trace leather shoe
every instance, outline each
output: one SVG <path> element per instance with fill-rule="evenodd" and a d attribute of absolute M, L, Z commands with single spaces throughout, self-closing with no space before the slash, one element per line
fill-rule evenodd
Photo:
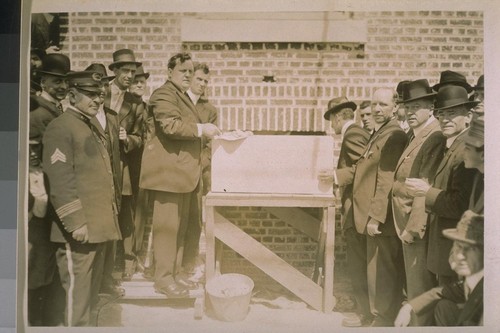
<path fill-rule="evenodd" d="M 174 282 L 164 287 L 155 287 L 155 291 L 156 293 L 160 293 L 165 295 L 169 298 L 184 298 L 188 296 L 189 296 L 189 291 L 178 284 Z"/>
<path fill-rule="evenodd" d="M 181 274 L 176 275 L 175 280 L 175 282 L 181 286 L 186 289 L 197 289 L 198 287 L 197 283 L 190 281 L 186 275 L 181 273 Z"/>

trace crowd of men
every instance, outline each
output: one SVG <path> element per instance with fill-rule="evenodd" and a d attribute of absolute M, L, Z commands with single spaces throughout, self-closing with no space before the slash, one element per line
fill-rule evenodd
<path fill-rule="evenodd" d="M 207 65 L 193 62 L 188 53 L 177 53 L 167 61 L 167 82 L 153 92 L 148 102 L 143 100 L 149 76 L 130 48 L 114 51 L 107 67 L 96 62 L 86 68 L 72 69 L 68 57 L 60 53 L 46 53 L 39 49 L 31 49 L 32 71 L 29 128 L 28 320 L 32 326 L 96 326 L 98 294 L 124 295 L 119 280 L 130 280 L 135 271 L 145 269 L 137 256 L 143 244 L 145 216 L 152 211 L 152 238 L 154 263 L 151 274 L 156 292 L 174 298 L 185 297 L 198 286 L 192 275 L 195 267 L 201 230 L 200 196 L 208 190 L 210 167 L 210 139 L 221 133 L 216 124 L 217 112 L 204 95 L 210 73 Z M 342 223 L 347 242 L 347 262 L 357 306 L 357 319 L 344 322 L 345 326 L 382 326 L 477 325 L 482 322 L 482 273 L 484 165 L 484 76 L 479 77 L 476 87 L 471 87 L 460 73 L 444 71 L 437 85 L 430 87 L 426 79 L 401 82 L 396 89 L 386 88 L 377 89 L 370 100 L 358 105 L 344 97 L 332 98 L 324 115 L 337 135 L 342 134 L 342 144 L 337 169 L 320 172 L 320 181 L 331 182 L 342 189 Z M 117 281 L 113 275 L 117 267 L 122 275 Z M 355 113 L 359 114 L 360 124 L 355 121 Z"/>
<path fill-rule="evenodd" d="M 29 139 L 30 157 L 29 169 L 28 276 L 28 321 L 31 326 L 95 326 L 99 293 L 115 296 L 123 295 L 124 291 L 119 285 L 120 280 L 130 280 L 132 275 L 143 266 L 138 259 L 144 233 L 145 215 L 152 208 L 154 255 L 153 276 L 155 291 L 170 297 L 185 297 L 199 285 L 191 278 L 196 264 L 201 227 L 200 199 L 210 166 L 210 139 L 221 133 L 216 125 L 217 112 L 204 96 L 209 79 L 209 67 L 204 64 L 194 63 L 188 53 L 175 54 L 168 62 L 168 77 L 165 84 L 153 92 L 148 104 L 143 100 L 149 76 L 131 49 L 121 49 L 114 52 L 108 68 L 113 74 L 108 75 L 105 64 L 95 63 L 83 69 L 70 69 L 70 58 L 60 53 L 46 53 L 39 49 L 31 49 L 32 66 Z M 117 280 L 113 274 L 117 267 L 122 276 Z"/>
<path fill-rule="evenodd" d="M 470 86 L 462 74 L 451 71 L 443 71 L 439 83 L 431 87 L 426 79 L 403 81 L 395 89 L 383 88 L 375 91 L 370 102 L 363 102 L 359 108 L 345 97 L 332 98 L 324 115 L 336 133 L 343 136 L 337 169 L 333 170 L 321 170 L 319 177 L 322 181 L 331 182 L 342 189 L 342 224 L 347 243 L 347 264 L 356 304 L 356 316 L 344 319 L 344 326 L 473 326 L 482 324 L 483 298 L 484 174 L 484 76 L 479 76 L 476 87 Z M 363 128 L 354 121 L 358 109 L 363 121 Z M 363 116 L 371 110 L 371 118 Z"/>

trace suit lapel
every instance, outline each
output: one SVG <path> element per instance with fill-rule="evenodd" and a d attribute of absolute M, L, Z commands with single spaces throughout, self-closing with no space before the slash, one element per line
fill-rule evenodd
<path fill-rule="evenodd" d="M 439 127 L 439 123 L 437 121 L 433 121 L 432 123 L 425 127 L 419 135 L 414 137 L 414 138 L 408 145 L 401 156 L 398 162 L 395 172 L 397 172 L 397 171 L 406 158 L 412 153 L 412 151 L 420 147 L 430 134 L 432 134 L 436 129 L 436 127 Z"/>
<path fill-rule="evenodd" d="M 120 109 L 118 113 L 120 123 L 131 114 L 132 108 L 132 100 L 131 102 L 132 97 L 129 92 L 124 92 L 123 102 Z"/>
<path fill-rule="evenodd" d="M 476 315 L 478 311 L 483 307 L 483 279 L 481 279 L 469 296 L 469 297 L 465 304 L 463 309 L 460 313 L 458 320 L 457 325 L 460 325 L 465 322 L 475 321 L 474 315 Z"/>
<path fill-rule="evenodd" d="M 196 107 L 187 95 L 177 89 L 176 92 L 179 97 L 184 104 L 189 108 L 199 123 L 202 123 L 200 116 Z"/>
<path fill-rule="evenodd" d="M 450 159 L 453 154 L 453 153 L 458 147 L 461 142 L 463 137 L 467 132 L 468 131 L 465 131 L 458 136 L 453 143 L 446 153 L 437 170 L 434 178 L 435 180 L 438 176 L 444 169 L 448 164 L 449 159 Z"/>

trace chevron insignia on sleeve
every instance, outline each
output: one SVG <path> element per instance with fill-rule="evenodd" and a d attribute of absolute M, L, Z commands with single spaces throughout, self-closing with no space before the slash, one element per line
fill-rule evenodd
<path fill-rule="evenodd" d="M 83 209 L 81 201 L 77 199 L 60 207 L 56 209 L 56 212 L 60 219 L 62 219 L 66 216 L 79 210 Z"/>
<path fill-rule="evenodd" d="M 66 161 L 66 155 L 61 152 L 57 147 L 56 149 L 52 155 L 51 158 L 51 164 L 53 164 L 59 161 L 63 163 L 67 162 Z"/>

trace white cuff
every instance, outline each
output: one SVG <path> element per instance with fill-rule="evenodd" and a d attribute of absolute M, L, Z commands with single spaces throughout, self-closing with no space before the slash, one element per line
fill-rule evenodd
<path fill-rule="evenodd" d="M 202 135 L 202 128 L 203 124 L 195 124 L 197 125 L 198 133 L 198 137 L 201 137 Z"/>

